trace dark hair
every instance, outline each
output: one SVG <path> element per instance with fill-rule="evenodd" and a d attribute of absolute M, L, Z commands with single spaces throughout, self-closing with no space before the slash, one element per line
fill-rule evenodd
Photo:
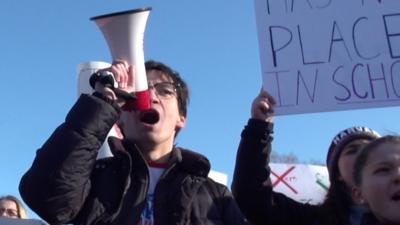
<path fill-rule="evenodd" d="M 390 143 L 400 144 L 400 136 L 392 135 L 388 135 L 383 137 L 382 137 L 372 142 L 365 146 L 361 152 L 357 157 L 355 160 L 353 172 L 353 178 L 356 186 L 360 186 L 362 183 L 362 172 L 366 165 L 368 159 L 371 153 L 377 149 L 377 148 L 383 144 Z"/>
<path fill-rule="evenodd" d="M 179 73 L 175 71 L 168 66 L 160 62 L 152 60 L 147 60 L 145 64 L 146 71 L 155 70 L 161 71 L 162 72 L 172 79 L 173 83 L 176 85 L 177 95 L 178 105 L 180 114 L 186 117 L 187 113 L 187 106 L 189 102 L 189 92 L 188 87 L 184 80 L 180 77 Z"/>
<path fill-rule="evenodd" d="M 322 213 L 320 214 L 324 216 L 320 220 L 320 224 L 327 225 L 333 224 L 348 225 L 350 224 L 350 208 L 352 204 L 352 200 L 351 195 L 349 189 L 345 183 L 337 177 L 331 178 L 331 183 L 328 190 L 324 201 L 321 206 Z"/>

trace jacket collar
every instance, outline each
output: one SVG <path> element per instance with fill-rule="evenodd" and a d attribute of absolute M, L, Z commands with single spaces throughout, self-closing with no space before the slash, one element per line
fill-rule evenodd
<path fill-rule="evenodd" d="M 182 148 L 174 146 L 174 149 L 173 149 L 169 166 L 176 164 L 180 168 L 190 174 L 197 176 L 203 177 L 207 177 L 210 170 L 210 164 L 208 159 L 204 156 L 200 154 L 187 149 Z M 123 140 L 114 137 L 110 137 L 108 141 L 111 151 L 114 156 L 121 155 L 125 155 L 128 151 L 132 157 L 133 164 L 140 163 L 141 165 L 144 161 L 144 158 L 136 144 Z"/>
<path fill-rule="evenodd" d="M 179 147 L 175 147 L 172 153 L 171 161 L 172 163 L 177 162 L 181 168 L 190 174 L 203 177 L 207 177 L 210 170 L 210 164 L 208 159 L 202 155 L 198 153 L 185 149 Z"/>

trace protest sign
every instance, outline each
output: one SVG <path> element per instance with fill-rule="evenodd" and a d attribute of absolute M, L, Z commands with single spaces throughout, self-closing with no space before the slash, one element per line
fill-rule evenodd
<path fill-rule="evenodd" d="M 376 107 L 392 106 L 400 104 L 400 1 L 396 0 L 334 0 L 255 0 L 255 7 L 263 82 L 263 86 L 275 99 L 277 103 L 275 111 L 277 115 L 354 109 Z"/>
<path fill-rule="evenodd" d="M 270 177 L 274 191 L 282 193 L 291 198 L 299 202 L 306 203 L 315 204 L 322 203 L 324 199 L 328 189 L 329 185 L 329 177 L 327 169 L 325 166 L 310 165 L 302 164 L 292 164 L 270 163 L 271 173 Z"/>

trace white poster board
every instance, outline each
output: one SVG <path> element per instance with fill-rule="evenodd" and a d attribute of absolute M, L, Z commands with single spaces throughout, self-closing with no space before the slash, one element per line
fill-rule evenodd
<path fill-rule="evenodd" d="M 391 106 L 400 104 L 400 0 L 394 0 L 255 0 L 255 7 L 263 82 L 263 86 L 275 99 L 277 103 L 275 111 L 277 115 L 343 110 L 362 108 Z"/>
<path fill-rule="evenodd" d="M 329 177 L 327 169 L 325 166 L 321 166 L 300 164 L 290 164 L 270 163 L 271 173 L 270 177 L 274 191 L 282 193 L 291 198 L 299 202 L 306 203 L 315 204 L 322 203 L 325 197 L 328 188 L 330 184 L 329 181 Z"/>

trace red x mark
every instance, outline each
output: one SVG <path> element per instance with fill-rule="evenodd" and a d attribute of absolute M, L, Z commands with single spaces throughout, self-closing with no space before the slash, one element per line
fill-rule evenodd
<path fill-rule="evenodd" d="M 273 175 L 277 178 L 273 184 L 271 185 L 274 187 L 280 182 L 284 183 L 286 186 L 296 194 L 298 193 L 295 189 L 288 184 L 283 178 L 288 175 L 291 171 L 295 169 L 295 166 L 290 167 L 286 172 L 285 172 L 280 176 L 275 173 L 271 170 L 272 175 Z"/>

